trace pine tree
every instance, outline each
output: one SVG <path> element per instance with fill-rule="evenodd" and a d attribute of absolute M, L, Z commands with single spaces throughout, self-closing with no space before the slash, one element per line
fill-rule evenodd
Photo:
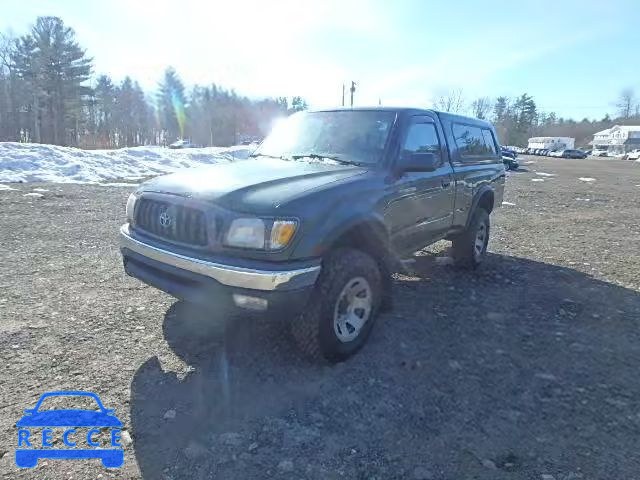
<path fill-rule="evenodd" d="M 91 59 L 86 57 L 85 52 L 75 40 L 75 32 L 70 28 L 66 27 L 59 17 L 38 17 L 36 23 L 29 34 L 20 38 L 12 55 L 12 64 L 18 76 L 25 81 L 31 94 L 25 101 L 32 113 L 32 124 L 35 141 L 58 144 L 76 143 L 81 132 L 84 109 L 90 90 L 85 84 L 91 73 Z"/>
<path fill-rule="evenodd" d="M 167 143 L 172 142 L 178 138 L 182 138 L 185 134 L 186 124 L 186 105 L 184 89 L 184 85 L 173 68 L 169 67 L 165 72 L 163 80 L 159 85 L 158 102 L 158 110 L 160 126 L 164 131 Z"/>
<path fill-rule="evenodd" d="M 109 77 L 105 75 L 101 75 L 97 80 L 93 96 L 95 104 L 95 112 L 94 119 L 98 145 L 106 147 L 113 147 L 116 145 L 114 135 L 114 110 L 116 106 L 116 89 Z"/>
<path fill-rule="evenodd" d="M 292 99 L 291 103 L 291 107 L 289 110 L 290 113 L 294 113 L 300 111 L 307 110 L 308 106 L 306 102 L 302 97 L 298 96 L 294 96 Z"/>

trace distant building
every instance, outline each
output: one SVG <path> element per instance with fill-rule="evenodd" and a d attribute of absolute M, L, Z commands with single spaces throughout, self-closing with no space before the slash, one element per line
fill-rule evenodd
<path fill-rule="evenodd" d="M 605 150 L 611 155 L 628 153 L 633 150 L 640 148 L 640 126 L 624 126 L 616 125 L 611 128 L 594 133 L 594 138 L 590 143 L 594 149 Z"/>
<path fill-rule="evenodd" d="M 570 137 L 533 137 L 528 140 L 528 148 L 535 149 L 546 149 L 552 151 L 559 151 L 567 149 L 574 149 L 575 139 Z"/>

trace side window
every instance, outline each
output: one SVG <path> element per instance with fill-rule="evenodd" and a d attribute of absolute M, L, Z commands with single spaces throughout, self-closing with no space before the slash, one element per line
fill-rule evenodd
<path fill-rule="evenodd" d="M 452 127 L 453 136 L 461 158 L 488 155 L 495 155 L 495 145 L 492 141 L 491 146 L 487 145 L 481 128 L 473 126 L 454 123 Z"/>
<path fill-rule="evenodd" d="M 432 153 L 439 157 L 440 155 L 440 144 L 435 126 L 433 123 L 415 123 L 409 127 L 403 149 L 403 153 Z"/>
<path fill-rule="evenodd" d="M 495 141 L 493 135 L 491 131 L 487 129 L 482 129 L 482 132 L 487 150 L 488 154 L 496 155 L 496 150 Z"/>

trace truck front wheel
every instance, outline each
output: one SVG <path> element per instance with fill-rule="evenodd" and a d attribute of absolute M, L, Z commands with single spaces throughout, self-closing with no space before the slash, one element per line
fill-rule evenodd
<path fill-rule="evenodd" d="M 322 270 L 304 313 L 299 317 L 292 320 L 292 332 L 300 348 L 309 355 L 316 358 L 324 358 L 332 362 L 342 361 L 355 353 L 364 345 L 371 330 L 382 300 L 382 277 L 376 261 L 366 253 L 352 248 L 339 248 L 329 253 L 324 261 Z"/>

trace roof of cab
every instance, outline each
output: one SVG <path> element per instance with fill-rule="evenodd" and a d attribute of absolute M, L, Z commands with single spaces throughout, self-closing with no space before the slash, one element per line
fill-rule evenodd
<path fill-rule="evenodd" d="M 351 111 L 368 111 L 395 112 L 399 114 L 410 115 L 418 115 L 428 113 L 434 114 L 442 119 L 446 119 L 450 121 L 458 121 L 469 124 L 469 123 L 481 126 L 487 126 L 492 127 L 492 125 L 487 121 L 471 117 L 429 109 L 413 107 L 376 106 L 364 106 L 360 107 L 339 107 L 319 109 L 309 110 L 312 112 Z"/>

